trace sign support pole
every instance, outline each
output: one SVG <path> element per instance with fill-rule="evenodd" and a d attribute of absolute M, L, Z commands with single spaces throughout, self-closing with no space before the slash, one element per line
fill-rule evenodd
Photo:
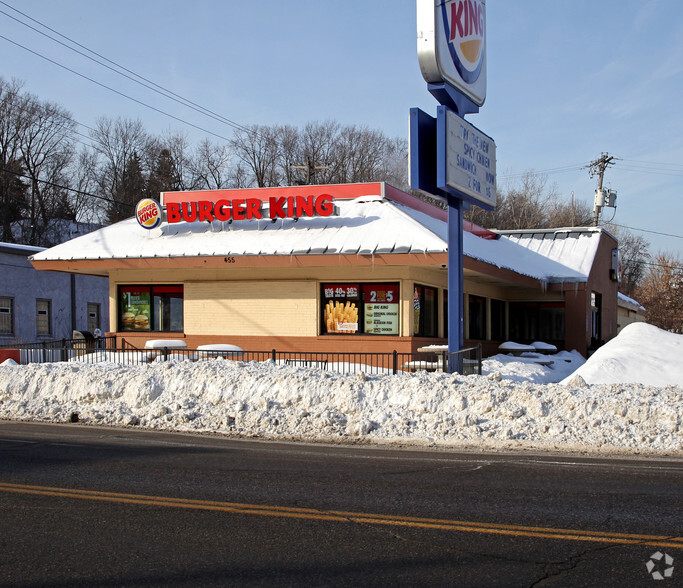
<path fill-rule="evenodd" d="M 463 311 L 463 226 L 463 200 L 449 195 L 448 200 L 448 353 L 448 373 L 462 373 L 462 358 L 456 352 L 463 348 L 464 338 L 463 326 L 464 322 Z"/>

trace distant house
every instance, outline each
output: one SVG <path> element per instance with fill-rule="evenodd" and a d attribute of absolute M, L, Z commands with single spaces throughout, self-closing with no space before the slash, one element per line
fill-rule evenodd
<path fill-rule="evenodd" d="M 635 300 L 626 296 L 622 293 L 618 293 L 618 318 L 617 333 L 621 332 L 624 327 L 634 322 L 643 322 L 646 320 L 645 315 L 645 308 Z"/>
<path fill-rule="evenodd" d="M 93 332 L 97 329 L 103 333 L 109 329 L 109 287 L 107 278 L 48 271 L 36 271 L 27 258 L 41 252 L 45 248 L 0 242 L 0 345 L 36 342 L 72 338 L 73 330 Z"/>
<path fill-rule="evenodd" d="M 45 227 L 42 227 L 38 234 L 34 233 L 32 224 L 29 218 L 12 223 L 11 227 L 13 239 L 16 243 L 29 243 L 39 246 L 52 246 L 89 233 L 102 228 L 102 225 L 96 223 L 82 222 L 65 219 L 50 219 Z"/>

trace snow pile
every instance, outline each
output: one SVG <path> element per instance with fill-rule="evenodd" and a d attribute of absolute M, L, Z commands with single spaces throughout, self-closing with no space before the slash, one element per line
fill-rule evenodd
<path fill-rule="evenodd" d="M 645 323 L 632 323 L 624 328 L 619 335 L 598 349 L 576 373 L 586 382 L 592 384 L 599 384 L 617 382 L 646 384 L 652 386 L 665 386 L 669 384 L 683 385 L 683 335 L 674 334 Z M 569 383 L 570 377 L 562 383 Z"/>
<path fill-rule="evenodd" d="M 77 412 L 79 422 L 173 430 L 213 432 L 278 439 L 298 439 L 328 441 L 354 441 L 485 448 L 530 448 L 601 452 L 680 453 L 683 448 L 683 391 L 679 385 L 610 384 L 590 385 L 570 374 L 570 370 L 584 371 L 586 382 L 596 354 L 585 364 L 577 352 L 551 355 L 552 366 L 537 365 L 532 357 L 497 356 L 485 361 L 485 376 L 466 376 L 421 372 L 410 374 L 368 376 L 363 373 L 351 376 L 298 366 L 216 359 L 197 361 L 170 361 L 130 367 L 107 362 L 99 364 L 63 363 L 0 366 L 0 418 L 45 420 L 67 422 Z M 667 346 L 658 344 L 660 363 L 680 363 L 680 346 L 674 358 L 660 355 Z M 577 382 L 571 386 L 547 382 L 564 378 Z"/>
<path fill-rule="evenodd" d="M 540 384 L 555 383 L 559 382 L 571 375 L 586 361 L 581 354 L 576 351 L 569 352 L 563 351 L 550 355 L 543 355 L 536 353 L 524 353 L 519 357 L 508 354 L 499 354 L 488 358 L 483 361 L 482 370 L 483 375 L 500 374 L 502 378 L 518 382 L 528 382 Z"/>

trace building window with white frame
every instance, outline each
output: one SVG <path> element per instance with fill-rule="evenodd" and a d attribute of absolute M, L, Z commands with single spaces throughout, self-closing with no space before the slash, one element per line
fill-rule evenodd
<path fill-rule="evenodd" d="M 38 299 L 36 302 L 36 332 L 38 336 L 52 336 L 51 313 L 51 301 Z"/>
<path fill-rule="evenodd" d="M 13 298 L 5 297 L 0 297 L 0 336 L 7 335 L 14 335 L 14 325 Z"/>

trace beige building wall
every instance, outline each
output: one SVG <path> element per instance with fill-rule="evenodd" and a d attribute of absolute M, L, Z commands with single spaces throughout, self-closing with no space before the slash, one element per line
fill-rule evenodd
<path fill-rule="evenodd" d="M 617 334 L 619 334 L 624 327 L 632 323 L 637 322 L 645 322 L 645 317 L 643 312 L 635 310 L 630 309 L 620 305 L 618 308 L 617 325 Z"/>
<path fill-rule="evenodd" d="M 220 335 L 225 333 L 248 336 L 317 336 L 317 290 L 315 282 L 283 281 L 222 281 L 218 282 L 184 282 L 184 311 L 185 333 L 189 335 Z"/>

